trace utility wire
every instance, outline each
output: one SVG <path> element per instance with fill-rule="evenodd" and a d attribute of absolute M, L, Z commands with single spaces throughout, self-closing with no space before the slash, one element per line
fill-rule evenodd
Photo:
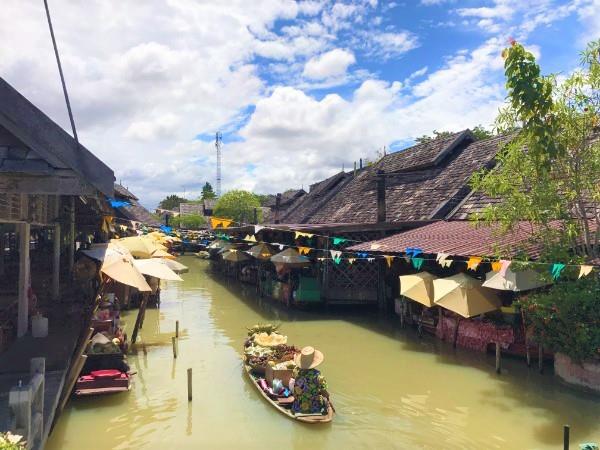
<path fill-rule="evenodd" d="M 79 143 L 74 120 L 70 103 L 66 85 L 61 63 L 58 50 L 53 28 L 49 11 L 48 0 L 44 0 L 44 4 L 49 28 L 57 63 L 67 108 L 70 121 L 74 138 L 77 144 L 77 147 L 79 147 Z"/>

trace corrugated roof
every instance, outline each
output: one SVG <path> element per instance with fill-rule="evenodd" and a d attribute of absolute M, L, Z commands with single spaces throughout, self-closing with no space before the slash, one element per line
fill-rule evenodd
<path fill-rule="evenodd" d="M 132 193 L 126 188 L 120 184 L 115 182 L 114 186 L 115 196 L 120 196 L 127 199 L 140 200 Z"/>

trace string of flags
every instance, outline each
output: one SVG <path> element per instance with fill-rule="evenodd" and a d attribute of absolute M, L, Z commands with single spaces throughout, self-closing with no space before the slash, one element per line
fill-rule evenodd
<path fill-rule="evenodd" d="M 395 259 L 402 259 L 411 264 L 415 270 L 420 270 L 425 261 L 434 261 L 444 268 L 450 268 L 453 263 L 467 263 L 467 270 L 476 271 L 482 262 L 490 262 L 492 271 L 499 272 L 501 276 L 505 276 L 510 265 L 514 262 L 536 265 L 550 265 L 550 274 L 554 281 L 559 279 L 566 267 L 579 267 L 578 279 L 588 276 L 596 266 L 587 264 L 576 264 L 552 263 L 529 261 L 514 261 L 503 259 L 496 260 L 479 256 L 469 256 L 466 261 L 451 258 L 450 254 L 441 252 L 436 254 L 435 258 L 424 257 L 424 250 L 418 247 L 407 247 L 404 251 L 405 256 L 382 254 L 374 254 L 362 251 L 350 252 L 334 249 L 324 249 L 301 245 L 292 245 L 273 242 L 264 242 L 282 250 L 286 247 L 295 248 L 299 254 L 306 256 L 313 252 L 329 253 L 330 257 L 318 256 L 316 261 L 324 261 L 329 260 L 338 265 L 345 259 L 351 266 L 358 260 L 365 260 L 370 263 L 378 259 L 384 259 L 389 269 Z M 293 233 L 296 240 L 303 238 L 310 240 L 316 236 L 326 238 L 331 241 L 334 247 L 351 242 L 363 243 L 365 242 L 342 237 L 329 236 L 280 228 L 268 227 L 260 225 L 254 225 L 254 234 L 247 234 L 242 240 L 251 243 L 257 243 L 256 233 L 264 229 L 269 229 Z M 232 220 L 212 217 L 211 222 L 212 229 L 221 228 L 226 229 L 236 222 Z M 217 239 L 232 240 L 232 236 L 216 232 Z M 381 248 L 380 244 L 374 243 L 370 245 L 370 250 L 377 251 Z"/>

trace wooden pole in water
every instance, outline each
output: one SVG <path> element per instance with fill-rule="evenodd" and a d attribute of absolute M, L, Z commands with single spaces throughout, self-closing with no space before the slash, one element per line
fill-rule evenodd
<path fill-rule="evenodd" d="M 188 397 L 188 401 L 192 401 L 192 368 L 188 368 L 187 371 L 187 379 Z"/>
<path fill-rule="evenodd" d="M 530 349 L 529 342 L 526 341 L 526 355 L 527 367 L 530 368 L 531 366 L 531 354 Z"/>
<path fill-rule="evenodd" d="M 538 351 L 538 365 L 539 373 L 542 374 L 543 372 L 543 348 L 542 344 L 539 344 Z"/>
<path fill-rule="evenodd" d="M 564 450 L 569 450 L 570 444 L 570 426 L 568 425 L 564 425 L 563 430 L 563 446 Z"/>
<path fill-rule="evenodd" d="M 144 293 L 138 312 L 132 335 L 131 342 L 133 345 L 136 342 L 139 329 L 141 328 L 142 319 L 147 303 L 149 297 L 148 293 Z"/>
<path fill-rule="evenodd" d="M 175 335 L 177 339 L 179 336 L 179 322 L 178 319 L 176 322 Z"/>
<path fill-rule="evenodd" d="M 455 349 L 457 345 L 458 332 L 459 330 L 460 317 L 457 317 L 454 333 L 453 346 Z"/>
<path fill-rule="evenodd" d="M 175 337 L 173 335 L 172 340 L 173 357 L 176 359 L 177 357 L 177 341 Z"/>
<path fill-rule="evenodd" d="M 496 373 L 499 374 L 501 373 L 501 354 L 500 343 L 498 342 L 497 341 L 495 345 L 496 349 Z"/>

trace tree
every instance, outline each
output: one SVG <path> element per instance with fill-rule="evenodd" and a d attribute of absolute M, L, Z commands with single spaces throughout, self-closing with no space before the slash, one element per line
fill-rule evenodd
<path fill-rule="evenodd" d="M 179 228 L 185 229 L 196 230 L 203 228 L 207 223 L 205 217 L 199 214 L 187 214 L 171 219 Z"/>
<path fill-rule="evenodd" d="M 422 144 L 436 139 L 440 139 L 448 137 L 454 134 L 453 132 L 447 131 L 441 131 L 433 130 L 433 134 L 430 136 L 426 135 L 422 135 L 422 136 L 415 139 L 416 143 L 418 144 Z"/>
<path fill-rule="evenodd" d="M 189 202 L 188 201 L 188 200 L 182 197 L 176 196 L 178 195 L 173 194 L 168 196 L 159 203 L 159 208 L 169 210 L 174 210 L 178 208 L 181 203 Z"/>
<path fill-rule="evenodd" d="M 476 140 L 480 140 L 487 139 L 494 136 L 493 132 L 488 130 L 481 125 L 476 125 L 471 131 Z"/>
<path fill-rule="evenodd" d="M 499 152 L 495 169 L 478 172 L 472 179 L 472 187 L 502 201 L 486 208 L 480 219 L 501 224 L 504 231 L 512 229 L 519 221 L 528 221 L 532 226 L 532 238 L 543 246 L 542 260 L 569 262 L 579 262 L 600 256 L 600 142 L 597 138 L 600 124 L 600 40 L 589 44 L 582 56 L 582 68 L 560 83 L 555 76 L 542 76 L 533 55 L 516 42 L 504 51 L 506 83 L 509 103 L 501 110 L 496 122 L 496 128 L 501 133 L 513 133 L 510 142 Z"/>
<path fill-rule="evenodd" d="M 228 218 L 240 223 L 244 223 L 252 221 L 254 216 L 254 209 L 258 207 L 257 216 L 258 220 L 261 221 L 261 214 L 259 197 L 255 194 L 251 192 L 243 190 L 233 190 L 226 193 L 218 199 L 213 212 L 215 217 Z"/>
<path fill-rule="evenodd" d="M 206 182 L 202 189 L 201 201 L 202 200 L 212 199 L 216 198 L 216 194 L 213 190 L 212 185 L 208 182 Z"/>

